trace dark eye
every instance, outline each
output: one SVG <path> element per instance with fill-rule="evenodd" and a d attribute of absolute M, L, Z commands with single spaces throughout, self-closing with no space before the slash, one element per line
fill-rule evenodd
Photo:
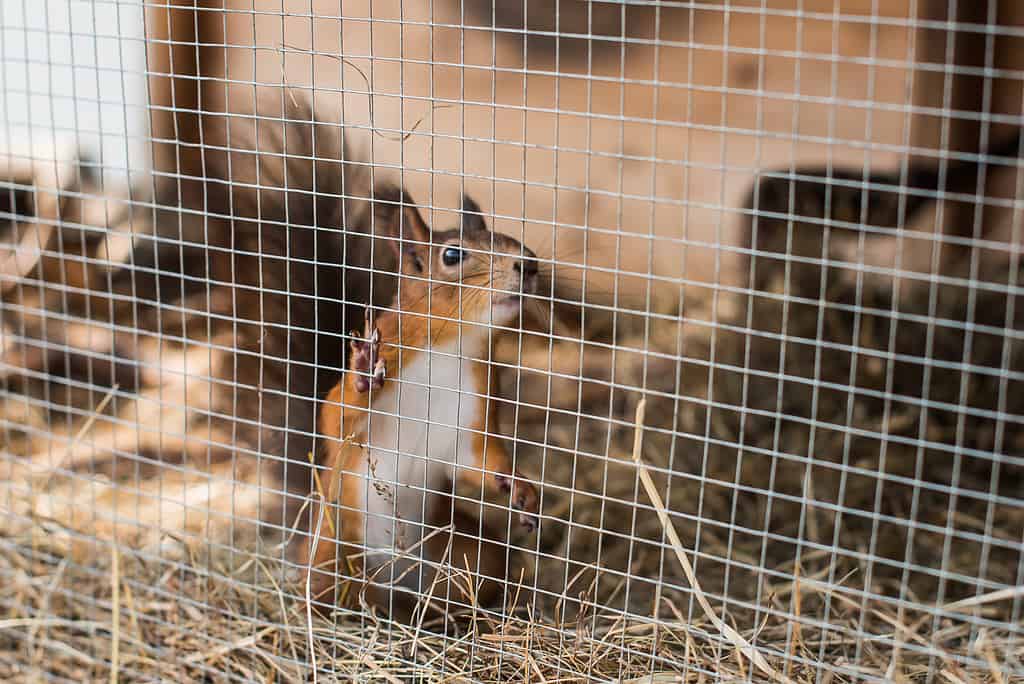
<path fill-rule="evenodd" d="M 466 251 L 457 247 L 446 247 L 442 253 L 442 261 L 445 266 L 453 266 L 461 262 L 466 256 Z"/>

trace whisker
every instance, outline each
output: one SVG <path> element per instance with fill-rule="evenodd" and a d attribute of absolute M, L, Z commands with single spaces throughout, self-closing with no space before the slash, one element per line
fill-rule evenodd
<path fill-rule="evenodd" d="M 406 306 L 415 306 L 423 302 L 423 300 L 443 287 L 457 287 L 461 284 L 465 284 L 465 282 L 461 283 L 455 282 L 441 281 L 430 279 L 424 280 L 418 279 L 413 282 L 420 283 L 424 282 L 428 284 L 427 291 L 418 298 L 407 303 Z M 462 279 L 465 281 L 474 278 L 479 277 L 479 274 Z"/>

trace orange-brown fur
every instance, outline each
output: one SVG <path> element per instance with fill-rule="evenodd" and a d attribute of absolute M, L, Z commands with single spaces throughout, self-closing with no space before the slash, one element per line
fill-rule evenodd
<path fill-rule="evenodd" d="M 486 232 L 480 219 L 473 230 L 468 230 L 464 218 L 459 244 L 486 252 L 468 259 L 478 268 L 463 268 L 446 280 L 437 254 L 445 247 L 444 235 L 430 232 L 414 207 L 407 206 L 400 215 L 396 204 L 388 204 L 377 212 L 377 231 L 388 230 L 402 266 L 399 292 L 391 309 L 375 320 L 381 341 L 378 358 L 384 361 L 388 378 L 402 378 L 405 370 L 427 351 L 456 338 L 467 344 L 460 352 L 468 359 L 478 395 L 461 397 L 463 402 L 478 401 L 484 403 L 472 428 L 472 468 L 455 468 L 461 482 L 511 494 L 512 505 L 524 511 L 523 516 L 537 511 L 537 495 L 534 487 L 515 473 L 512 461 L 503 441 L 493 436 L 497 426 L 496 403 L 488 400 L 494 391 L 494 376 L 486 360 L 489 348 L 486 322 L 481 322 L 501 293 L 493 294 L 489 288 L 530 290 L 534 279 L 513 266 L 534 255 L 512 239 Z M 315 510 L 305 556 L 310 566 L 311 599 L 322 605 L 353 598 L 391 609 L 392 616 L 400 619 L 409 615 L 409 601 L 389 600 L 387 590 L 355 579 L 365 574 L 373 581 L 373 568 L 365 567 L 359 554 L 363 540 L 365 478 L 358 475 L 368 455 L 367 422 L 375 395 L 385 390 L 361 387 L 356 351 L 343 379 L 329 392 L 320 412 L 319 425 L 324 469 L 320 477 L 325 499 Z M 505 572 L 504 549 L 494 541 L 500 537 L 470 516 L 455 512 L 448 494 L 430 492 L 431 508 L 424 523 L 435 530 L 451 525 L 451 536 L 444 529 L 423 539 L 422 557 L 438 563 L 444 555 L 454 568 L 497 579 Z M 441 576 L 422 589 L 438 600 L 490 602 L 499 587 L 495 582 L 485 581 L 462 595 Z M 409 202 L 401 192 L 393 191 L 390 200 L 398 204 Z M 350 578 L 347 590 L 337 591 L 341 576 Z M 394 225 L 404 223 L 406 238 Z M 484 259 L 490 268 L 480 268 Z"/>

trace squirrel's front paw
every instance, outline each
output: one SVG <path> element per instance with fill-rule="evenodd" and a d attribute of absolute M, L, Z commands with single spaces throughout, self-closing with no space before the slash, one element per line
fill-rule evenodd
<path fill-rule="evenodd" d="M 514 483 L 509 475 L 497 474 L 496 478 L 501 490 L 507 492 L 511 490 L 511 507 L 519 512 L 518 519 L 521 525 L 531 532 L 537 529 L 539 522 L 538 516 L 539 510 L 539 497 L 535 486 L 518 476 Z"/>
<path fill-rule="evenodd" d="M 371 388 L 378 389 L 383 387 L 386 376 L 386 364 L 380 356 L 381 337 L 380 332 L 374 325 L 369 308 L 366 313 L 363 335 L 361 339 L 357 331 L 352 332 L 354 338 L 350 344 L 352 352 L 351 361 L 351 370 L 357 373 L 354 385 L 358 392 L 367 392 Z"/>

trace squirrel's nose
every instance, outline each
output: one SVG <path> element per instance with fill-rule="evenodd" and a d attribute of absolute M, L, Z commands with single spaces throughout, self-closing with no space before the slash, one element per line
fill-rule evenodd
<path fill-rule="evenodd" d="M 515 271 L 520 273 L 525 277 L 532 277 L 538 275 L 538 267 L 535 259 L 524 259 L 516 262 L 513 267 Z"/>

